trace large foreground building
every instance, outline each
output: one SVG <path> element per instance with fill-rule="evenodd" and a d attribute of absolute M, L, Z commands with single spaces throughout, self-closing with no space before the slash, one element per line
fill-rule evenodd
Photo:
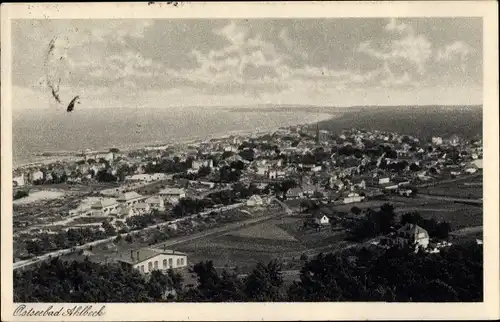
<path fill-rule="evenodd" d="M 169 269 L 173 269 L 186 267 L 188 265 L 187 260 L 187 255 L 183 253 L 172 250 L 148 248 L 140 248 L 142 249 L 132 250 L 129 254 L 120 256 L 117 260 L 123 267 L 136 269 L 145 274 L 152 272 L 154 270 L 160 270 L 165 271 Z"/>

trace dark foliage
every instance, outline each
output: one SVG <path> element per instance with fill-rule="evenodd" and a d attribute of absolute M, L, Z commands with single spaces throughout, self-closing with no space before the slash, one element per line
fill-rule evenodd
<path fill-rule="evenodd" d="M 300 272 L 300 279 L 289 286 L 284 285 L 280 265 L 276 260 L 267 264 L 259 263 L 249 275 L 243 278 L 227 270 L 217 271 L 211 261 L 201 262 L 193 266 L 192 271 L 197 277 L 197 285 L 184 289 L 181 275 L 172 271 L 164 273 L 154 272 L 146 279 L 136 271 L 125 269 L 113 264 L 102 265 L 85 260 L 81 262 L 67 262 L 55 259 L 28 270 L 14 272 L 14 300 L 20 302 L 148 302 L 165 300 L 167 292 L 174 290 L 177 295 L 175 301 L 184 302 L 303 301 L 377 301 L 400 302 L 480 302 L 483 297 L 483 247 L 474 243 L 453 245 L 437 254 L 415 253 L 408 249 L 370 250 L 365 248 L 358 250 L 354 249 L 335 254 L 320 254 L 309 260 L 302 255 L 303 266 Z"/>

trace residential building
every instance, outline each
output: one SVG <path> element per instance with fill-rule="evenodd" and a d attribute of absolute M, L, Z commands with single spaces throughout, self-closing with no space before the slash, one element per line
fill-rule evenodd
<path fill-rule="evenodd" d="M 132 250 L 128 256 L 124 254 L 116 260 L 125 268 L 135 269 L 144 274 L 148 274 L 155 270 L 160 270 L 165 271 L 169 269 L 175 269 L 187 267 L 188 263 L 186 254 L 172 250 L 148 248 L 144 248 L 136 250 Z"/>
<path fill-rule="evenodd" d="M 165 210 L 165 206 L 163 198 L 157 196 L 153 196 L 148 198 L 145 201 L 143 201 L 149 205 L 151 209 L 160 210 L 158 211 L 163 211 Z"/>
<path fill-rule="evenodd" d="M 321 225 L 329 225 L 330 223 L 330 219 L 324 214 L 318 213 L 314 215 L 313 214 L 313 219 L 316 224 Z"/>
<path fill-rule="evenodd" d="M 315 186 L 314 186 L 310 184 L 303 184 L 301 188 L 302 188 L 302 192 L 304 196 L 308 196 L 309 197 L 313 196 L 313 195 L 316 190 Z"/>
<path fill-rule="evenodd" d="M 127 176 L 125 177 L 125 181 L 132 181 L 147 182 L 151 182 L 163 180 L 167 180 L 170 176 L 164 173 L 154 173 L 152 174 L 138 174 Z"/>
<path fill-rule="evenodd" d="M 431 141 L 433 143 L 431 144 L 437 145 L 441 145 L 443 143 L 443 139 L 440 137 L 432 137 Z"/>
<path fill-rule="evenodd" d="M 476 168 L 478 170 L 482 170 L 483 168 L 483 159 L 477 159 L 473 161 L 470 164 L 470 166 Z"/>
<path fill-rule="evenodd" d="M 118 202 L 130 206 L 130 205 L 134 205 L 144 200 L 146 197 L 143 196 L 134 191 L 130 191 L 132 192 L 126 192 L 119 196 L 117 199 Z"/>
<path fill-rule="evenodd" d="M 424 248 L 428 248 L 430 238 L 428 232 L 420 226 L 413 224 L 408 223 L 400 228 L 397 232 L 384 237 L 381 241 L 380 244 L 384 246 L 412 246 L 410 245 L 420 246 Z"/>
<path fill-rule="evenodd" d="M 179 202 L 179 200 L 186 197 L 186 194 L 184 189 L 180 188 L 165 188 L 159 192 L 159 195 L 164 198 L 165 198 L 165 201 L 171 204 L 175 204 Z"/>
<path fill-rule="evenodd" d="M 21 187 L 25 185 L 25 178 L 24 174 L 19 175 L 21 176 L 13 177 L 13 182 L 14 186 Z"/>
<path fill-rule="evenodd" d="M 257 195 L 252 195 L 247 201 L 247 206 L 253 207 L 257 206 L 261 206 L 263 205 L 263 201 L 261 197 Z"/>
<path fill-rule="evenodd" d="M 334 179 L 334 177 L 329 178 L 330 188 L 335 189 L 338 191 L 343 189 L 345 185 L 344 184 L 341 180 L 337 179 Z"/>
<path fill-rule="evenodd" d="M 348 204 L 353 203 L 360 202 L 365 199 L 364 198 L 364 197 L 359 195 L 359 194 L 352 192 L 350 193 L 349 193 L 343 198 L 343 202 L 344 204 Z"/>
<path fill-rule="evenodd" d="M 149 204 L 148 203 L 140 202 L 141 203 L 134 204 L 133 207 L 138 213 L 142 215 L 142 214 L 146 214 L 150 212 L 151 210 L 151 208 Z"/>
<path fill-rule="evenodd" d="M 116 199 L 112 198 L 101 198 L 101 199 L 91 205 L 90 210 L 90 212 L 92 216 L 105 216 L 110 215 L 112 211 L 117 209 L 119 205 L 119 204 Z"/>
<path fill-rule="evenodd" d="M 378 179 L 378 184 L 381 185 L 386 184 L 390 182 L 390 178 L 388 177 L 383 177 Z"/>
<path fill-rule="evenodd" d="M 31 174 L 31 178 L 32 182 L 40 181 L 44 179 L 44 173 L 38 169 Z"/>
<path fill-rule="evenodd" d="M 292 188 L 287 191 L 286 196 L 287 199 L 296 199 L 303 198 L 304 196 L 302 189 L 295 187 L 297 188 Z"/>
<path fill-rule="evenodd" d="M 212 168 L 213 166 L 213 160 L 211 159 L 207 159 L 209 160 L 194 160 L 193 159 L 191 168 L 194 170 L 198 170 L 203 167 L 207 167 Z"/>

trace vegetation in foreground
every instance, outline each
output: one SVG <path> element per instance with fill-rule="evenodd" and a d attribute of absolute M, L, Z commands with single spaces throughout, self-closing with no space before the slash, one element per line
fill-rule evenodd
<path fill-rule="evenodd" d="M 57 258 L 30 270 L 14 272 L 14 301 L 19 302 L 153 302 L 162 301 L 195 302 L 332 301 L 445 302 L 468 302 L 483 301 L 483 247 L 472 242 L 452 246 L 437 254 L 415 253 L 407 249 L 390 249 L 386 251 L 378 249 L 349 250 L 339 254 L 320 254 L 311 259 L 304 258 L 299 280 L 290 285 L 284 285 L 281 264 L 275 260 L 266 264 L 260 263 L 245 277 L 238 276 L 236 272 L 227 270 L 217 271 L 211 261 L 198 263 L 190 269 L 197 279 L 197 285 L 185 285 L 181 275 L 173 271 L 164 272 L 156 271 L 146 278 L 136 271 L 123 269 L 114 264 L 101 265 L 88 260 L 65 262 Z"/>

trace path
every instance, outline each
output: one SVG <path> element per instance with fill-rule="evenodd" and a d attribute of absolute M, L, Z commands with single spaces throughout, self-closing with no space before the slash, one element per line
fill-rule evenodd
<path fill-rule="evenodd" d="M 280 212 L 273 212 L 269 215 L 263 216 L 255 218 L 248 219 L 244 221 L 233 223 L 222 227 L 211 229 L 207 231 L 196 234 L 178 238 L 168 241 L 157 244 L 151 247 L 161 248 L 164 247 L 168 247 L 184 243 L 205 237 L 211 236 L 223 233 L 250 225 L 269 220 L 273 219 L 282 215 Z M 277 202 L 285 210 L 285 214 L 288 215 L 293 214 L 292 210 L 288 206 L 275 198 L 270 199 Z"/>
<path fill-rule="evenodd" d="M 281 214 L 278 212 L 273 212 L 271 215 L 254 218 L 244 221 L 230 224 L 223 227 L 215 228 L 211 230 L 193 235 L 182 237 L 155 245 L 154 247 L 169 247 L 178 244 L 187 242 L 201 238 L 224 232 L 242 227 L 246 225 L 253 224 L 263 221 L 272 219 Z M 13 269 L 17 269 L 33 265 L 37 263 L 48 259 L 51 257 L 55 257 L 68 254 L 78 250 L 88 249 L 89 247 L 113 241 L 117 236 L 113 236 L 108 238 L 91 242 L 68 249 L 59 250 L 26 260 L 13 263 Z M 207 215 L 213 211 L 217 212 L 231 210 L 245 205 L 245 202 L 243 202 L 200 213 L 194 214 L 190 216 L 149 226 L 141 230 L 132 231 L 128 233 L 119 234 L 124 237 L 128 234 L 132 235 L 149 230 L 154 229 L 158 226 L 164 226 L 190 219 L 193 219 L 201 215 L 202 216 Z M 285 204 L 277 202 L 283 207 L 287 213 L 291 212 L 290 208 Z"/>
<path fill-rule="evenodd" d="M 482 204 L 483 202 L 482 198 L 459 198 L 447 196 L 428 194 L 424 194 L 418 193 L 416 198 L 439 200 L 457 202 L 466 202 L 473 203 Z"/>
<path fill-rule="evenodd" d="M 48 259 L 51 257 L 55 257 L 72 253 L 72 252 L 89 248 L 90 246 L 94 246 L 113 241 L 118 235 L 107 238 L 87 243 L 82 245 L 76 246 L 72 248 L 59 250 L 48 253 L 26 260 L 13 263 L 13 269 L 17 269 L 28 266 L 33 265 L 37 263 Z M 225 211 L 237 208 L 243 205 L 245 205 L 241 203 L 223 207 L 206 212 L 194 214 L 193 215 L 174 220 L 156 224 L 147 227 L 143 229 L 120 234 L 124 238 L 127 234 L 134 235 L 148 230 L 155 229 L 159 226 L 165 226 L 182 221 L 196 218 L 196 217 L 201 215 L 205 215 L 213 211 Z"/>

